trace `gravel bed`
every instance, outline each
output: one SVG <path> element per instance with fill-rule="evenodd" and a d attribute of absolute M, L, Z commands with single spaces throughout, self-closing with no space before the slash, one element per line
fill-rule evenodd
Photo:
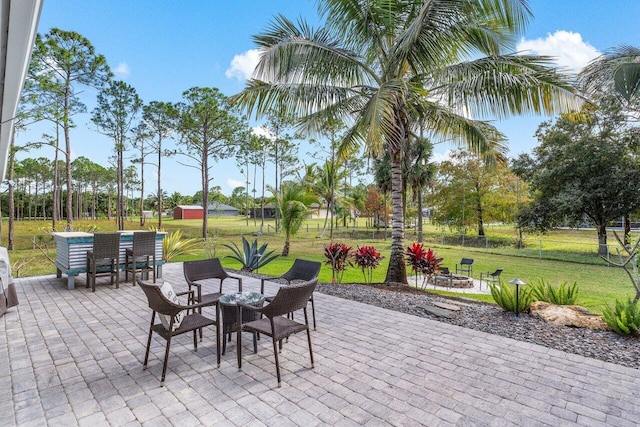
<path fill-rule="evenodd" d="M 442 297 L 402 285 L 323 284 L 318 284 L 317 291 L 325 294 L 356 301 L 417 316 L 431 319 L 535 344 L 633 368 L 640 369 L 640 337 L 622 337 L 611 331 L 596 331 L 591 329 L 555 326 L 522 312 L 518 318 L 512 313 L 505 312 L 498 306 L 466 299 Z M 437 317 L 427 312 L 419 307 L 434 302 L 442 302 L 452 304 L 460 303 L 461 311 L 452 311 L 452 318 Z"/>

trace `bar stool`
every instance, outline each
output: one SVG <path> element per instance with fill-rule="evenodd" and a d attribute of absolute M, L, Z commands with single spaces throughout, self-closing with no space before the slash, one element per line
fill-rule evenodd
<path fill-rule="evenodd" d="M 135 284 L 135 277 L 137 270 L 142 273 L 152 271 L 153 273 L 153 283 L 156 283 L 156 248 L 156 231 L 145 232 L 134 232 L 132 248 L 127 248 L 125 252 L 125 281 L 128 282 L 128 275 L 131 271 L 133 283 Z"/>
<path fill-rule="evenodd" d="M 111 285 L 115 282 L 116 288 L 119 288 L 119 265 L 120 235 L 117 233 L 94 233 L 93 246 L 92 250 L 87 252 L 86 267 L 86 287 L 91 286 L 93 292 L 95 292 L 96 276 L 103 275 L 110 275 Z"/>

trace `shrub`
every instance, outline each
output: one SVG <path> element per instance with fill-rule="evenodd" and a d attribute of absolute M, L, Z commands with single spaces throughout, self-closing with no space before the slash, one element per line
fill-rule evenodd
<path fill-rule="evenodd" d="M 265 252 L 269 243 L 265 243 L 259 247 L 256 239 L 250 245 L 244 236 L 242 236 L 242 250 L 234 243 L 232 243 L 233 246 L 226 244 L 223 245 L 232 251 L 233 255 L 228 255 L 227 257 L 234 259 L 241 263 L 242 267 L 241 270 L 244 271 L 251 272 L 262 267 L 278 257 L 278 255 L 272 255 L 274 251 Z"/>
<path fill-rule="evenodd" d="M 603 320 L 608 325 L 617 333 L 621 335 L 628 335 L 637 334 L 640 329 L 640 307 L 636 304 L 634 304 L 632 299 L 629 297 L 626 302 L 616 300 L 614 308 L 608 305 L 603 310 Z"/>
<path fill-rule="evenodd" d="M 576 302 L 578 291 L 578 287 L 576 282 L 569 286 L 567 281 L 562 281 L 558 287 L 554 287 L 544 281 L 544 279 L 540 279 L 532 288 L 532 296 L 534 301 L 542 301 L 558 305 L 572 305 Z"/>
<path fill-rule="evenodd" d="M 332 283 L 341 283 L 343 273 L 347 265 L 352 265 L 352 264 L 349 258 L 352 247 L 346 245 L 341 243 L 331 243 L 325 247 L 324 254 L 327 259 L 325 262 L 326 265 L 330 265 L 332 269 Z"/>
<path fill-rule="evenodd" d="M 489 283 L 492 297 L 497 304 L 506 311 L 517 313 L 525 311 L 530 305 L 532 301 L 532 289 L 528 287 L 521 287 L 520 289 L 518 301 L 518 306 L 516 306 L 516 286 L 507 283 L 501 282 L 499 284 Z"/>
<path fill-rule="evenodd" d="M 217 249 L 218 241 L 217 236 L 213 237 L 207 237 L 207 238 L 203 240 L 203 247 L 206 254 L 208 258 L 215 258 L 217 254 Z"/>
<path fill-rule="evenodd" d="M 413 245 L 407 248 L 405 253 L 407 257 L 407 263 L 413 270 L 416 274 L 420 273 L 424 275 L 423 286 L 425 285 L 426 281 L 432 277 L 440 268 L 440 264 L 444 258 L 437 257 L 434 251 L 430 248 L 426 251 L 422 243 L 413 243 Z"/>
<path fill-rule="evenodd" d="M 354 261 L 361 269 L 364 277 L 365 283 L 370 284 L 372 281 L 372 275 L 373 271 L 379 264 L 380 260 L 384 258 L 379 252 L 377 252 L 373 246 L 366 246 L 356 248 L 358 249 L 353 254 Z"/>
<path fill-rule="evenodd" d="M 175 230 L 174 232 L 168 233 L 162 241 L 163 251 L 163 258 L 166 262 L 170 262 L 174 261 L 176 257 L 183 255 L 193 255 L 199 248 L 199 239 L 189 238 L 191 239 L 183 239 L 183 234 L 181 230 Z"/>

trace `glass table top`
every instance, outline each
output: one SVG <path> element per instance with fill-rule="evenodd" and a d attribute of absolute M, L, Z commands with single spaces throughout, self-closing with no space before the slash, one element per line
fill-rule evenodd
<path fill-rule="evenodd" d="M 258 304 L 264 301 L 264 295 L 260 293 L 254 292 L 239 292 L 237 293 L 229 294 L 225 294 L 221 296 L 219 300 L 221 304 L 228 305 L 236 305 L 236 302 L 239 301 L 244 304 L 253 305 Z"/>

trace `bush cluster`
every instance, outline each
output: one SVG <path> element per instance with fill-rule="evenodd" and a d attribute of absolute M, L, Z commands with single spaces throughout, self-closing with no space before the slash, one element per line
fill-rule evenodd
<path fill-rule="evenodd" d="M 574 305 L 576 301 L 578 292 L 578 287 L 576 282 L 569 286 L 567 281 L 563 281 L 556 287 L 554 287 L 543 279 L 540 279 L 537 283 L 532 286 L 532 296 L 534 301 L 541 301 L 559 305 Z"/>
<path fill-rule="evenodd" d="M 634 304 L 633 299 L 629 298 L 624 302 L 616 299 L 614 308 L 608 305 L 603 309 L 603 321 L 617 333 L 621 335 L 630 335 L 637 334 L 640 329 L 640 306 Z"/>
<path fill-rule="evenodd" d="M 498 305 L 506 311 L 517 313 L 522 312 L 529 308 L 533 299 L 532 294 L 532 287 L 520 287 L 517 305 L 516 302 L 516 286 L 507 283 L 501 282 L 497 284 L 489 283 L 492 297 Z"/>

